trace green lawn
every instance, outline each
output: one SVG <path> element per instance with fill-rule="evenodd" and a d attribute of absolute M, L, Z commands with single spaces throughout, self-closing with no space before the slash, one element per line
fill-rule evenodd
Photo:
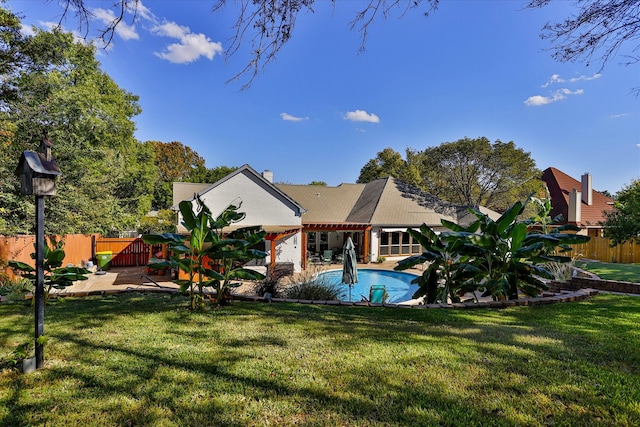
<path fill-rule="evenodd" d="M 640 264 L 632 264 L 610 263 L 594 261 L 584 261 L 580 260 L 575 263 L 577 267 L 588 271 L 598 275 L 601 279 L 633 282 L 640 282 Z"/>
<path fill-rule="evenodd" d="M 187 312 L 185 299 L 159 295 L 129 295 L 77 299 L 47 306 L 45 328 L 48 338 L 45 368 L 27 376 L 6 368 L 0 375 L 0 426 L 330 426 L 511 425 L 640 426 L 640 298 L 602 295 L 583 302 L 496 310 L 391 309 L 235 302 L 230 307 L 198 313 Z M 0 356 L 4 356 L 34 333 L 32 307 L 0 304 Z"/>

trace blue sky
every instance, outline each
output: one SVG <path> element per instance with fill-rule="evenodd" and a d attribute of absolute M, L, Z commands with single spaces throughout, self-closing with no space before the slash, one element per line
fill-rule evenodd
<path fill-rule="evenodd" d="M 136 117 L 138 140 L 181 141 L 206 159 L 206 167 L 251 165 L 256 171 L 272 170 L 275 181 L 296 184 L 324 181 L 331 185 L 355 181 L 365 163 L 388 146 L 404 155 L 406 147 L 420 150 L 465 137 L 510 141 L 530 153 L 540 170 L 553 166 L 578 179 L 584 172 L 592 173 L 594 189 L 615 192 L 640 176 L 640 99 L 629 92 L 640 85 L 639 67 L 622 65 L 618 56 L 601 70 L 599 64 L 559 63 L 550 58 L 549 42 L 539 37 L 542 24 L 568 17 L 572 10 L 570 2 L 559 2 L 538 10 L 524 9 L 524 1 L 445 1 L 427 18 L 416 12 L 400 17 L 400 11 L 385 20 L 379 17 L 369 31 L 365 52 L 359 53 L 360 33 L 348 25 L 364 2 L 339 0 L 335 8 L 323 0 L 318 0 L 313 14 L 300 15 L 291 40 L 245 92 L 240 90 L 242 82 L 226 82 L 248 63 L 249 42 L 227 62 L 223 57 L 239 10 L 233 1 L 220 12 L 212 13 L 213 0 L 145 1 L 137 22 L 126 21 L 107 50 L 98 54 L 103 69 L 125 90 L 140 96 L 142 114 Z M 22 23 L 46 28 L 58 23 L 62 9 L 53 1 L 8 1 L 10 9 L 25 16 Z M 101 29 L 110 2 L 88 1 L 96 18 L 89 29 Z M 62 22 L 66 30 L 77 30 L 79 23 L 72 18 Z"/>

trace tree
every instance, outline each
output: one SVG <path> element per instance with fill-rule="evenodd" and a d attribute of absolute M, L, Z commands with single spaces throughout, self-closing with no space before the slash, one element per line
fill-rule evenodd
<path fill-rule="evenodd" d="M 327 183 L 323 181 L 313 181 L 308 184 L 308 185 L 325 186 L 327 186 Z"/>
<path fill-rule="evenodd" d="M 367 183 L 377 179 L 392 176 L 400 179 L 404 175 L 407 168 L 407 164 L 402 158 L 401 154 L 396 152 L 391 148 L 386 148 L 382 151 L 377 153 L 376 158 L 369 160 L 362 168 L 356 183 Z"/>
<path fill-rule="evenodd" d="M 412 165 L 417 176 L 422 180 L 417 184 L 429 193 L 453 203 L 468 206 L 483 206 L 501 212 L 517 201 L 524 199 L 532 192 L 542 190 L 543 184 L 539 178 L 540 173 L 529 153 L 515 146 L 513 142 L 505 143 L 499 140 L 492 144 L 486 137 L 473 139 L 464 138 L 457 141 L 444 143 L 438 146 L 428 148 L 421 152 L 408 150 L 408 163 Z"/>
<path fill-rule="evenodd" d="M 636 179 L 617 193 L 613 211 L 604 211 L 605 221 L 601 223 L 605 228 L 604 232 L 606 237 L 610 238 L 614 246 L 627 241 L 635 241 L 640 244 L 640 179 Z"/>
<path fill-rule="evenodd" d="M 166 143 L 158 141 L 147 141 L 146 144 L 152 146 L 155 154 L 156 179 L 153 194 L 153 199 L 152 206 L 158 210 L 170 208 L 173 204 L 172 195 L 173 190 L 172 187 L 172 182 L 190 182 L 190 177 L 205 170 L 205 161 L 197 152 L 177 141 Z"/>
<path fill-rule="evenodd" d="M 486 137 L 472 139 L 466 138 L 453 142 L 449 142 L 422 150 L 406 149 L 407 160 L 403 160 L 401 155 L 389 147 L 378 153 L 376 158 L 371 160 L 362 168 L 357 182 L 364 183 L 383 177 L 392 176 L 406 183 L 417 187 L 430 194 L 455 204 L 467 206 L 484 206 L 497 211 L 503 211 L 518 200 L 526 198 L 531 192 L 541 191 L 544 186 L 543 182 L 539 179 L 540 173 L 529 153 L 515 146 L 513 142 L 504 143 L 499 140 L 492 144 Z"/>
<path fill-rule="evenodd" d="M 22 38 L 15 47 L 19 52 L 20 60 L 12 74 L 3 76 L 4 82 L 12 90 L 3 92 L 0 132 L 7 149 L 0 157 L 0 171 L 4 172 L 0 186 L 0 195 L 6 215 L 3 232 L 18 233 L 29 233 L 33 226 L 33 201 L 19 195 L 19 182 L 12 172 L 20 152 L 38 147 L 43 137 L 47 136 L 54 144 L 53 153 L 63 173 L 57 184 L 59 196 L 51 199 L 48 205 L 46 227 L 51 234 L 107 232 L 135 227 L 140 217 L 149 210 L 151 189 L 153 178 L 153 153 L 134 139 L 135 124 L 131 119 L 141 111 L 136 96 L 118 87 L 110 77 L 101 71 L 93 46 L 75 42 L 71 34 L 55 30 L 51 32 L 36 30 L 35 35 Z"/>
<path fill-rule="evenodd" d="M 636 0 L 577 0 L 573 3 L 577 11 L 559 23 L 547 23 L 542 29 L 542 38 L 550 40 L 553 45 L 551 49 L 556 60 L 562 61 L 585 60 L 587 64 L 594 60 L 600 61 L 603 65 L 617 55 L 623 44 L 636 41 L 640 32 L 640 6 Z M 243 44 L 249 42 L 251 55 L 248 64 L 230 80 L 235 80 L 248 76 L 243 88 L 247 88 L 262 69 L 274 60 L 280 50 L 293 36 L 297 17 L 301 14 L 313 13 L 316 0 L 239 0 L 238 17 L 234 26 L 235 32 L 225 53 L 228 58 L 238 52 Z M 439 0 L 370 0 L 357 12 L 350 24 L 352 30 L 357 29 L 361 34 L 360 52 L 364 50 L 370 26 L 380 17 L 386 18 L 396 15 L 400 17 L 407 13 L 417 11 L 427 17 L 438 8 Z M 141 6 L 141 0 L 115 0 L 111 9 L 114 13 L 114 19 L 99 32 L 101 37 L 107 44 L 111 40 L 117 26 L 132 12 L 134 19 Z M 72 12 L 78 18 L 80 30 L 87 34 L 92 15 L 86 4 L 86 0 L 61 0 L 63 10 L 60 23 Z M 532 9 L 546 6 L 552 0 L 530 0 L 527 7 Z M 215 0 L 213 10 L 219 10 L 227 5 L 228 0 Z M 635 62 L 639 59 L 633 56 L 628 62 Z M 339 4 L 334 0 L 331 4 L 335 7 Z M 637 45 L 631 49 L 637 53 Z"/>
<path fill-rule="evenodd" d="M 138 229 L 139 232 L 145 234 L 150 234 L 154 233 L 158 234 L 167 233 L 176 233 L 176 214 L 173 210 L 165 209 L 158 211 L 156 215 L 148 215 L 143 217 L 140 222 Z"/>
<path fill-rule="evenodd" d="M 214 183 L 225 177 L 237 169 L 239 169 L 236 167 L 220 166 L 212 168 L 207 168 L 203 166 L 196 169 L 189 177 L 187 181 L 195 183 Z"/>

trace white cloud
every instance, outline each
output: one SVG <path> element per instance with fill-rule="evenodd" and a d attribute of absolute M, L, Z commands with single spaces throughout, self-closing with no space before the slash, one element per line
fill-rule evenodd
<path fill-rule="evenodd" d="M 285 121 L 289 121 L 298 122 L 310 119 L 307 117 L 297 117 L 289 114 L 285 112 L 284 112 L 280 114 L 280 117 Z"/>
<path fill-rule="evenodd" d="M 559 74 L 553 74 L 550 78 L 542 87 L 545 88 L 553 84 L 558 83 L 574 83 L 580 81 L 589 81 L 597 79 L 603 75 L 597 73 L 592 76 L 586 76 L 582 75 L 582 76 L 566 79 L 561 78 Z"/>
<path fill-rule="evenodd" d="M 190 29 L 186 26 L 182 26 L 174 22 L 163 22 L 165 23 L 154 26 L 151 30 L 154 33 L 161 36 L 165 36 L 173 38 L 180 39 L 184 37 L 190 33 Z"/>
<path fill-rule="evenodd" d="M 610 116 L 610 118 L 615 119 L 625 117 L 629 115 L 626 113 L 621 113 L 619 114 L 614 114 Z"/>
<path fill-rule="evenodd" d="M 129 24 L 122 20 L 117 25 L 115 28 L 115 33 L 122 39 L 126 41 L 129 40 L 138 40 L 139 36 L 134 26 Z M 114 12 L 110 10 L 99 8 L 92 10 L 92 13 L 95 18 L 100 21 L 106 25 L 111 25 L 116 19 Z"/>
<path fill-rule="evenodd" d="M 157 19 L 155 15 L 145 6 L 143 4 L 141 0 L 139 0 L 137 5 L 136 14 L 142 18 L 148 21 L 155 23 L 157 22 Z"/>
<path fill-rule="evenodd" d="M 35 33 L 32 27 L 23 24 L 22 23 L 20 32 L 24 35 L 27 36 L 31 36 L 35 35 Z"/>
<path fill-rule="evenodd" d="M 636 144 L 636 147 L 639 148 L 640 148 L 640 143 Z"/>
<path fill-rule="evenodd" d="M 547 83 L 546 83 L 541 87 L 545 88 L 554 83 L 560 83 L 564 82 L 564 80 L 560 78 L 559 74 L 553 74 Z"/>
<path fill-rule="evenodd" d="M 353 111 L 347 112 L 344 118 L 347 120 L 358 122 L 362 122 L 379 123 L 380 121 L 379 117 L 372 113 L 368 113 L 364 110 L 357 110 Z"/>
<path fill-rule="evenodd" d="M 545 105 L 566 99 L 567 96 L 572 95 L 580 95 L 584 93 L 583 89 L 578 89 L 574 91 L 564 88 L 554 92 L 548 96 L 537 95 L 529 97 L 528 99 L 524 101 L 525 105 L 530 106 L 540 106 Z"/>
<path fill-rule="evenodd" d="M 191 33 L 189 27 L 182 26 L 174 22 L 166 22 L 152 28 L 152 32 L 158 35 L 178 39 L 179 43 L 170 44 L 164 52 L 155 52 L 156 56 L 174 63 L 189 63 L 194 61 L 203 56 L 207 57 L 211 61 L 215 55 L 223 52 L 222 44 L 218 42 L 213 42 L 205 35 L 201 33 Z"/>

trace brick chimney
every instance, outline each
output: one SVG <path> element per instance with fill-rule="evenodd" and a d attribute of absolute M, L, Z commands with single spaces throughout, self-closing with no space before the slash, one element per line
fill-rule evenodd
<path fill-rule="evenodd" d="M 588 173 L 584 173 L 581 178 L 581 182 L 582 202 L 583 202 L 590 206 L 593 204 L 592 179 L 591 175 Z"/>
<path fill-rule="evenodd" d="M 269 170 L 264 170 L 262 174 L 262 175 L 268 182 L 273 183 L 273 172 Z"/>

